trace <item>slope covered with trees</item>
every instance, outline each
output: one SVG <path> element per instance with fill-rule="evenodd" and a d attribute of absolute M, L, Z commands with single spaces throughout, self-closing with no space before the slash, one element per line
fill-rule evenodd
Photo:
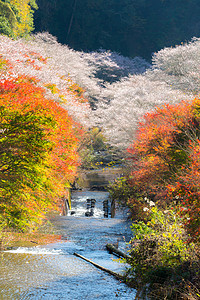
<path fill-rule="evenodd" d="M 59 1 L 51 0 L 37 0 L 39 8 L 35 15 L 35 21 L 36 31 L 47 31 L 58 37 L 59 42 L 66 44 L 77 50 L 89 51 L 96 50 L 100 48 L 107 49 L 118 52 L 126 56 L 132 57 L 139 56 L 151 59 L 151 54 L 167 46 L 174 46 L 192 38 L 200 34 L 199 24 L 200 4 L 198 0 L 181 0 L 175 1 L 169 0 L 165 1 L 161 0 L 109 0 L 111 1 L 101 0 L 96 1 L 88 0 L 63 0 Z"/>
<path fill-rule="evenodd" d="M 125 177 L 118 179 L 110 188 L 112 199 L 128 204 L 134 222 L 132 226 L 134 236 L 130 243 L 130 267 L 127 280 L 136 286 L 141 297 L 175 299 L 199 297 L 199 235 L 200 231 L 199 204 L 199 159 L 200 151 L 199 86 L 200 39 L 196 38 L 187 43 L 175 47 L 165 48 L 153 55 L 151 65 L 139 56 L 132 59 L 110 51 L 101 50 L 88 53 L 74 50 L 57 42 L 57 39 L 48 33 L 39 33 L 26 39 L 9 39 L 10 29 L 15 36 L 26 35 L 30 28 L 21 26 L 16 12 L 20 12 L 20 7 L 15 11 L 13 4 L 18 2 L 2 2 L 6 13 L 3 17 L 5 28 L 11 28 L 0 37 L 0 114 L 1 118 L 0 139 L 0 220 L 2 226 L 9 226 L 23 230 L 30 226 L 34 226 L 48 210 L 59 206 L 59 201 L 76 176 L 77 167 L 80 162 L 79 154 L 89 152 L 99 141 L 100 147 L 104 147 L 104 143 L 109 143 L 126 157 L 128 148 L 129 161 Z M 124 22 L 124 16 L 132 18 L 128 11 L 134 3 L 134 19 L 139 15 L 137 9 L 150 5 L 148 11 L 152 12 L 155 2 L 161 15 L 163 6 L 167 9 L 181 3 L 168 1 L 127 1 L 123 7 L 121 2 L 106 2 L 105 8 L 103 0 L 95 4 L 89 1 L 82 8 L 83 13 L 88 6 L 98 14 L 102 17 L 100 8 L 109 11 L 109 17 L 116 16 Z M 77 0 L 71 3 L 72 13 L 69 13 L 68 38 L 73 36 L 72 27 L 79 19 L 75 14 L 78 6 L 85 3 Z M 58 8 L 56 2 L 49 1 L 48 13 L 53 7 Z M 83 148 L 83 144 L 91 138 L 91 147 Z M 186 2 L 182 0 L 183 10 L 187 8 Z M 144 20 L 138 19 L 141 29 Z M 124 32 L 129 32 L 126 27 L 121 26 Z M 198 2 L 192 1 L 197 9 Z M 88 134 L 82 138 L 84 130 Z M 24 18 L 21 24 L 27 24 Z M 101 35 L 106 38 L 106 31 Z M 121 14 L 116 14 L 121 8 Z"/>
<path fill-rule="evenodd" d="M 130 208 L 131 214 L 134 221 L 132 225 L 133 237 L 130 242 L 130 257 L 126 260 L 130 265 L 127 275 L 127 280 L 137 288 L 139 297 L 144 300 L 147 294 L 149 299 L 199 299 L 200 277 L 199 265 L 200 217 L 199 181 L 200 175 L 199 158 L 200 153 L 199 128 L 199 113 L 200 101 L 198 97 L 191 101 L 185 101 L 175 105 L 165 105 L 151 113 L 146 114 L 144 120 L 140 124 L 134 141 L 128 150 L 130 154 L 130 170 L 127 176 L 117 180 L 111 187 L 112 198 L 122 202 L 126 202 Z"/>
<path fill-rule="evenodd" d="M 54 87 L 52 96 L 57 101 L 63 101 L 62 105 L 78 120 L 88 126 L 99 126 L 103 128 L 106 136 L 112 144 L 124 149 L 130 144 L 137 126 L 138 121 L 140 121 L 145 113 L 164 103 L 175 103 L 185 99 L 192 99 L 193 95 L 198 91 L 198 67 L 199 39 L 195 40 L 188 44 L 184 44 L 173 48 L 165 48 L 153 56 L 153 68 L 143 59 L 137 57 L 132 59 L 108 51 L 104 51 L 87 53 L 75 51 L 66 46 L 60 44 L 49 34 L 44 33 L 38 34 L 29 42 L 19 41 L 11 41 L 5 37 L 1 39 L 1 51 L 8 59 L 14 63 L 16 71 L 38 77 L 44 84 L 50 93 Z M 70 79 L 84 89 L 78 92 L 87 97 L 91 105 L 87 103 L 80 105 L 79 100 L 74 107 L 74 100 L 70 101 L 65 101 L 64 95 L 66 86 L 72 90 L 76 91 L 76 86 L 70 83 Z M 36 54 L 34 57 L 34 52 L 39 53 L 46 58 L 46 64 L 44 64 Z M 32 57 L 37 67 L 32 66 Z M 20 53 L 16 51 L 16 47 L 20 49 Z"/>

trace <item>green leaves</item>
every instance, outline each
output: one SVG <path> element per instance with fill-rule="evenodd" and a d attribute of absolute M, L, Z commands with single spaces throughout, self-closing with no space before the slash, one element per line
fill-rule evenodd
<path fill-rule="evenodd" d="M 4 2 L 0 1 L 0 34 L 4 34 L 9 36 L 13 36 L 14 35 L 14 31 L 13 31 L 17 23 L 16 17 L 14 13 L 9 4 Z"/>
<path fill-rule="evenodd" d="M 66 194 L 65 187 L 69 185 L 73 180 L 75 175 L 79 157 L 76 151 L 78 140 L 75 133 L 80 136 L 75 124 L 64 109 L 54 102 L 45 98 L 43 89 L 36 86 L 29 78 L 23 77 L 16 78 L 0 82 L 0 213 L 3 217 L 7 226 L 13 227 L 24 231 L 28 227 L 34 227 L 49 209 L 58 209 L 59 198 Z"/>
<path fill-rule="evenodd" d="M 168 295 L 165 299 L 175 299 L 177 295 L 183 291 L 183 283 L 193 279 L 198 281 L 199 272 L 198 253 L 198 247 L 193 243 L 187 243 L 187 236 L 183 227 L 182 221 L 176 210 L 168 210 L 164 212 L 156 206 L 152 207 L 149 207 L 149 217 L 147 223 L 139 221 L 132 224 L 133 237 L 129 243 L 131 248 L 129 250 L 131 258 L 127 259 L 127 261 L 131 266 L 128 270 L 128 281 L 135 284 L 135 287 L 141 292 L 146 292 L 149 299 L 163 299 L 164 295 Z M 173 293 L 170 298 L 170 293 L 173 288 Z M 148 289 L 145 288 L 146 284 L 148 285 Z"/>
<path fill-rule="evenodd" d="M 35 0 L 7 0 L 6 3 L 2 1 L 0 1 L 0 33 L 12 37 L 19 37 L 25 36 L 31 32 L 34 28 L 33 23 L 33 10 L 37 9 L 37 5 Z"/>

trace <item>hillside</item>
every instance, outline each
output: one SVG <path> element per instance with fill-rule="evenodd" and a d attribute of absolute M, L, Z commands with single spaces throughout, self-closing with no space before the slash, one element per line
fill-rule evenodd
<path fill-rule="evenodd" d="M 66 44 L 76 50 L 90 51 L 94 51 L 100 48 L 117 52 L 125 56 L 133 57 L 138 56 L 151 60 L 151 55 L 165 47 L 174 46 L 182 42 L 189 41 L 193 36 L 200 37 L 199 17 L 200 13 L 200 4 L 198 0 L 163 0 L 109 0 L 111 1 L 101 0 L 96 1 L 88 0 L 62 0 L 58 1 L 50 0 L 38 0 L 37 3 L 39 8 L 35 14 L 35 32 L 47 31 L 57 37 L 62 44 Z"/>

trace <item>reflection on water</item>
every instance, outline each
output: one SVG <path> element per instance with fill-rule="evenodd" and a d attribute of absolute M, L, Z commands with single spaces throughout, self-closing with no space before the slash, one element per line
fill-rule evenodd
<path fill-rule="evenodd" d="M 55 230 L 63 236 L 62 241 L 57 243 L 29 248 L 25 247 L 21 247 L 0 253 L 0 300 L 49 299 L 55 300 L 64 299 L 74 300 L 91 299 L 102 299 L 111 300 L 117 298 L 131 300 L 135 298 L 135 291 L 109 275 L 97 269 L 88 263 L 74 256 L 73 253 L 77 252 L 101 265 L 114 271 L 122 271 L 123 265 L 113 260 L 114 257 L 104 250 L 107 242 L 118 242 L 121 247 L 125 245 L 124 240 L 129 238 L 129 227 L 125 220 L 121 217 L 114 219 L 107 219 L 103 218 L 102 205 L 102 201 L 109 195 L 104 192 L 77 192 L 73 194 L 72 209 L 76 210 L 76 214 L 72 216 L 61 217 L 57 216 L 52 220 L 55 225 Z M 96 210 L 94 216 L 88 218 L 84 216 L 85 207 L 85 202 L 87 198 L 96 198 Z"/>
<path fill-rule="evenodd" d="M 94 187 L 105 187 L 105 189 L 108 185 L 110 181 L 111 182 L 116 178 L 121 176 L 123 171 L 121 170 L 123 169 L 119 168 L 115 167 L 117 168 L 108 168 L 95 170 L 91 170 L 86 172 L 83 172 L 81 175 L 81 187 L 83 187 L 89 189 L 94 189 Z"/>

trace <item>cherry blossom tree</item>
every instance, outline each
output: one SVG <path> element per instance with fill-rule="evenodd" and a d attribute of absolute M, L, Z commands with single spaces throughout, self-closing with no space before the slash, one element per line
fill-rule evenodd
<path fill-rule="evenodd" d="M 191 42 L 179 45 L 173 48 L 165 48 L 158 52 L 153 55 L 152 62 L 153 66 L 151 70 L 147 72 L 147 76 L 152 80 L 160 81 L 165 82 L 173 88 L 188 92 L 192 92 L 194 94 L 198 94 L 200 89 L 200 76 L 199 72 L 200 66 L 200 38 L 193 38 Z"/>
<path fill-rule="evenodd" d="M 101 103 L 95 113 L 95 119 L 98 125 L 104 128 L 105 133 L 111 142 L 113 144 L 117 146 L 121 149 L 125 149 L 129 145 L 130 141 L 134 139 L 135 133 L 138 127 L 138 123 L 143 119 L 144 114 L 155 109 L 156 106 L 160 106 L 166 103 L 175 103 L 188 98 L 181 90 L 174 90 L 164 82 L 160 82 L 149 80 L 146 76 L 140 75 L 134 75 L 122 80 L 107 87 L 107 88 L 104 92 L 104 97 L 111 101 L 108 103 Z"/>
<path fill-rule="evenodd" d="M 177 103 L 185 99 L 191 100 L 199 90 L 200 39 L 193 39 L 190 43 L 177 46 L 173 48 L 166 48 L 153 55 L 152 66 L 143 59 L 138 57 L 131 59 L 110 51 L 100 50 L 95 52 L 87 53 L 72 50 L 66 45 L 62 45 L 51 35 L 47 33 L 39 33 L 32 36 L 30 40 L 19 39 L 14 41 L 5 36 L 0 36 L 0 54 L 10 61 L 13 66 L 13 77 L 22 74 L 39 78 L 39 84 L 45 87 L 47 95 L 53 97 L 55 101 L 59 101 L 74 119 L 79 121 L 83 125 L 87 127 L 100 126 L 110 143 L 117 146 L 121 149 L 125 149 L 134 138 L 138 125 L 146 112 L 154 110 L 156 106 L 161 106 L 166 103 Z M 83 96 L 81 101 L 75 95 L 76 93 Z M 82 89 L 76 87 L 77 83 Z"/>

